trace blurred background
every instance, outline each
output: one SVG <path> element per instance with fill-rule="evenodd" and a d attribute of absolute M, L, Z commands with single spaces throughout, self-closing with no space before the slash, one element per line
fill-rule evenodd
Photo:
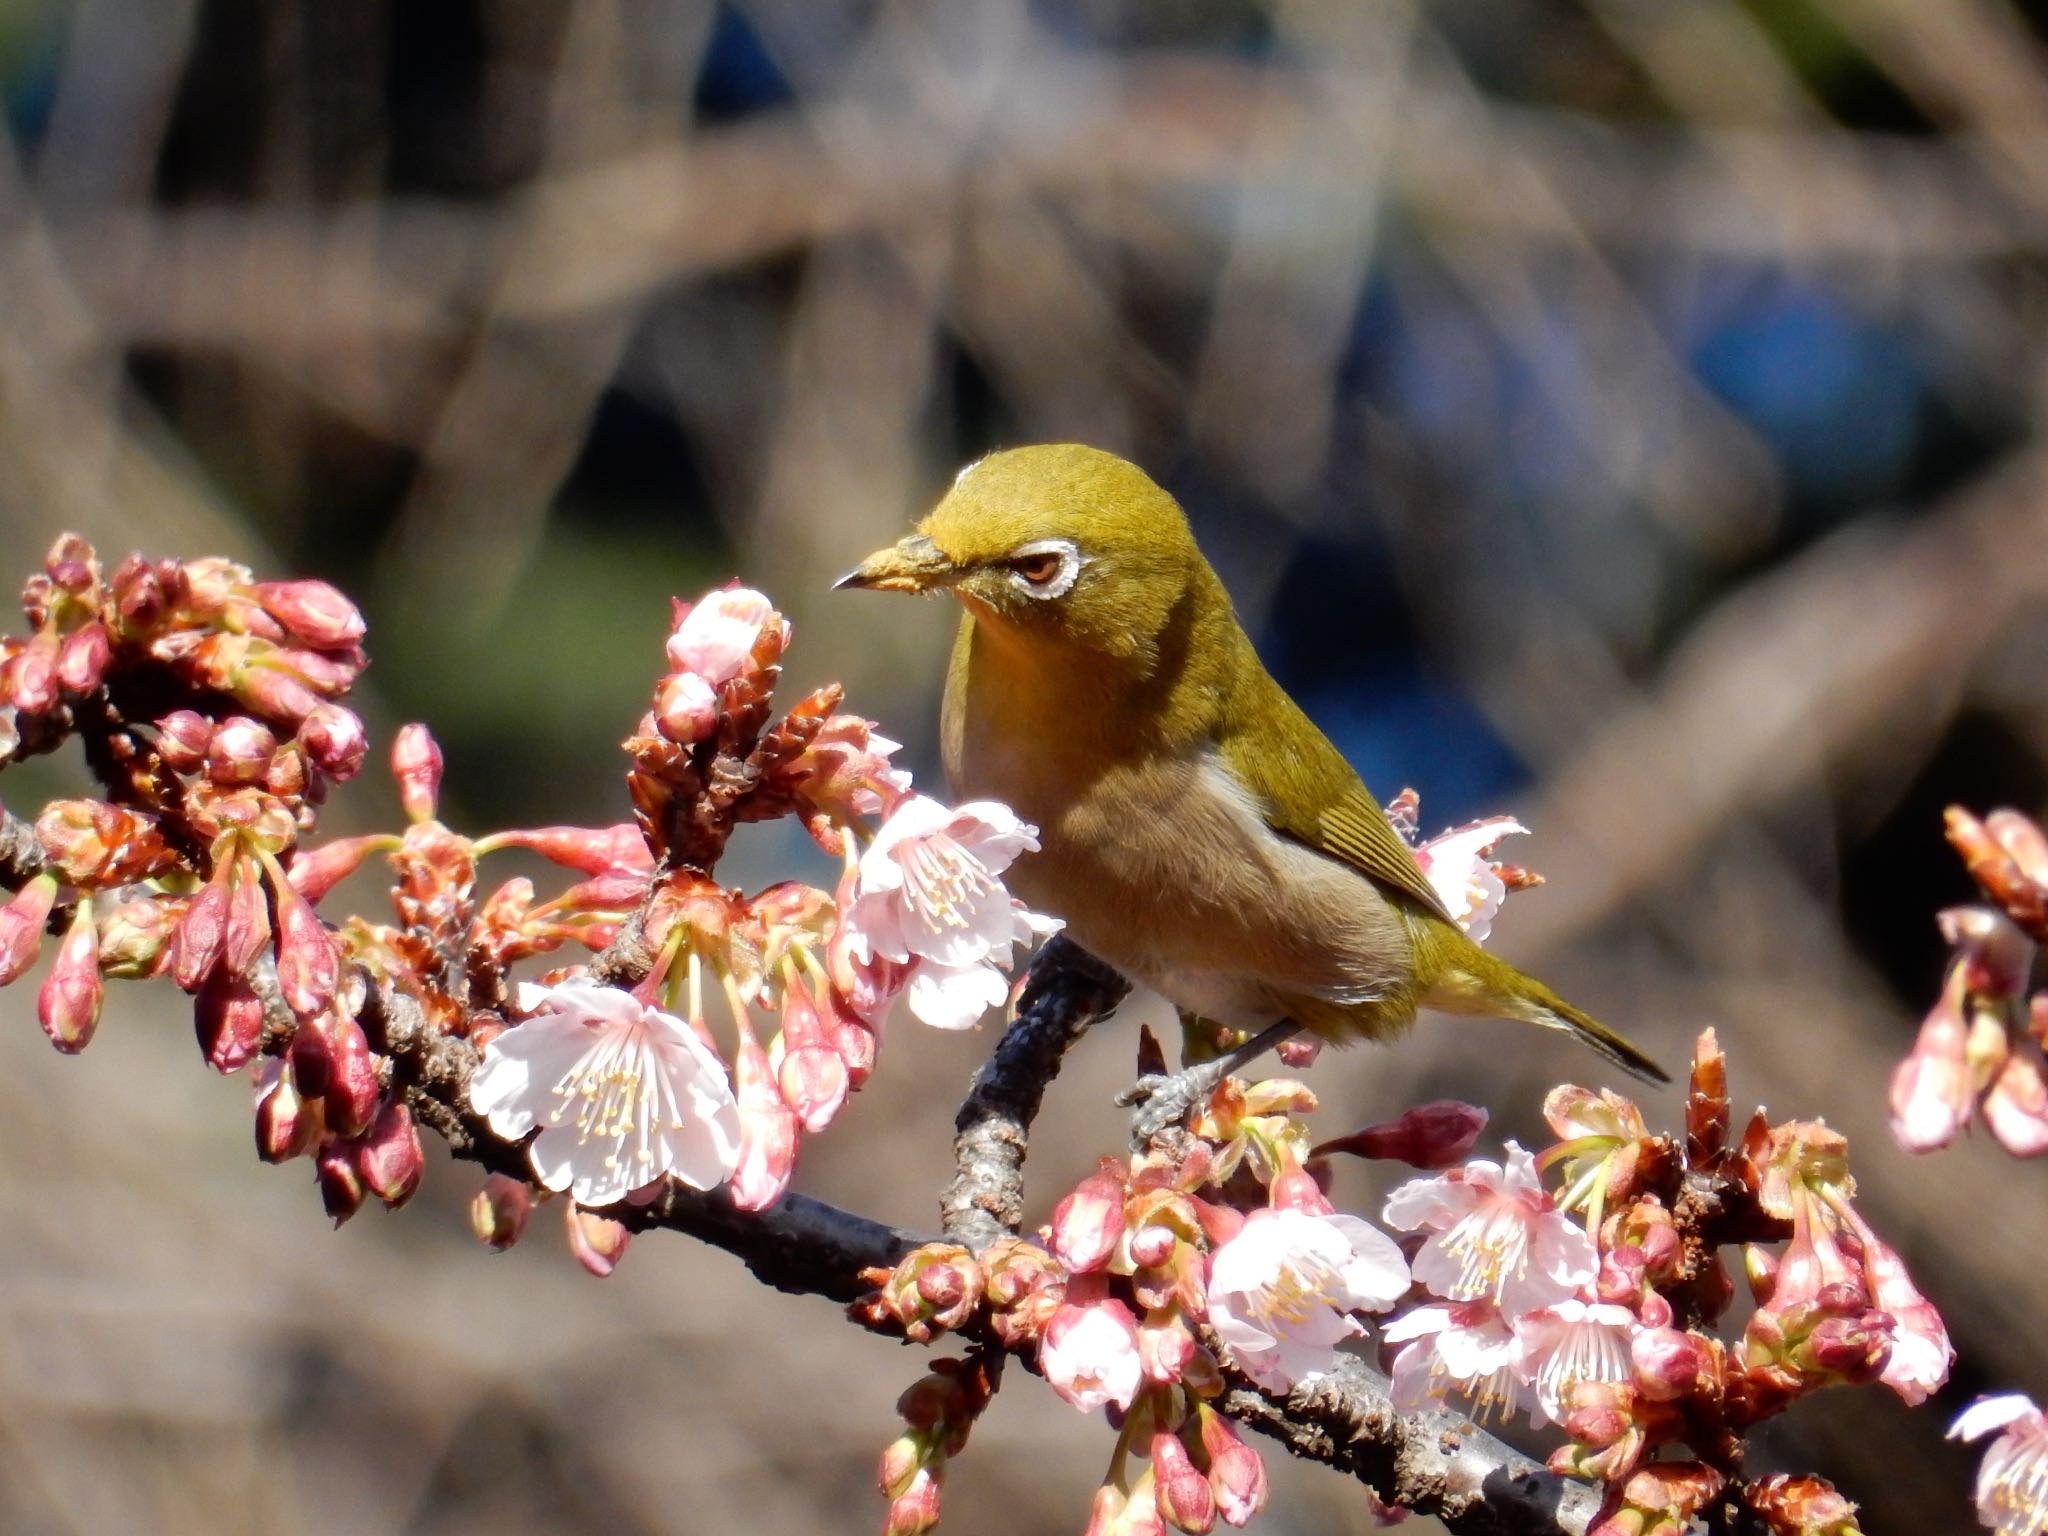
<path fill-rule="evenodd" d="M 450 756 L 444 817 L 465 828 L 623 817 L 619 741 L 659 672 L 668 598 L 740 575 L 794 616 L 793 686 L 840 677 L 928 780 L 950 608 L 829 592 L 829 579 L 919 516 L 965 460 L 1010 443 L 1076 438 L 1138 458 L 1181 497 L 1271 666 L 1384 795 L 1415 786 L 1425 830 L 1508 809 L 1537 830 L 1506 851 L 1551 880 L 1509 906 L 1496 943 L 1674 1063 L 1708 1024 L 1728 1046 L 1735 1097 L 1846 1129 L 1870 1213 L 1946 1312 L 1963 1355 L 1950 1391 L 1918 1413 L 1877 1391 L 1810 1400 L 1756 1442 L 1757 1464 L 1835 1476 L 1876 1535 L 1965 1529 L 1972 1454 L 1939 1441 L 1950 1414 L 1981 1390 L 2048 1392 L 2048 1168 L 2011 1166 L 1986 1139 L 1914 1162 L 1884 1134 L 1886 1077 L 1939 983 L 1934 911 L 1969 891 L 1939 833 L 1944 803 L 2048 805 L 2048 467 L 2041 340 L 2048 312 L 2048 8 L 1985 0 L 949 0 L 439 0 L 0 0 L 0 570 L 25 575 L 60 528 L 157 554 L 217 553 L 342 583 L 370 615 L 372 729 L 428 720 Z M 502 1258 L 466 1237 L 472 1171 L 437 1158 L 412 1210 L 327 1232 L 305 1164 L 264 1169 L 249 1155 L 246 1086 L 202 1071 L 170 989 L 118 989 L 94 1050 L 74 1062 L 48 1052 L 25 984 L 0 1000 L 0 1529 L 16 1533 L 871 1531 L 873 1461 L 920 1356 L 851 1331 L 828 1304 L 761 1293 L 724 1255 L 652 1236 L 603 1284 L 568 1260 L 550 1211 Z M 914 1226 L 933 1224 L 956 1098 L 993 1036 L 939 1037 L 900 1027 L 874 1084 L 806 1155 L 799 1187 Z M 1542 1090 L 1597 1063 L 1502 1025 L 1438 1022 L 1398 1049 L 1327 1057 L 1313 1074 L 1331 1135 L 1441 1094 L 1497 1106 L 1496 1131 L 1539 1143 Z M 1027 1378 L 1003 1393 L 948 1485 L 949 1531 L 1079 1531 L 1110 1439 Z M 1108 1095 L 1131 1071 L 1129 1031 L 1087 1041 L 1056 1088 L 1030 1167 L 1039 1211 L 1121 1133 Z M 1358 1487 L 1276 1463 L 1271 1534 L 1369 1528 Z M 726 872 L 738 884 L 825 871 L 803 843 L 744 829 Z M 337 798 L 331 830 L 393 825 L 389 786 L 371 774 Z M 77 780 L 43 761 L 6 778 L 17 810 Z M 1387 1179 L 1346 1170 L 1339 1196 L 1370 1210 Z"/>

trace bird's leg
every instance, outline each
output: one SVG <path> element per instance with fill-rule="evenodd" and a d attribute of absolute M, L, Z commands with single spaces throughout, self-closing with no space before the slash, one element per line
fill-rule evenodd
<path fill-rule="evenodd" d="M 1136 1107 L 1131 1130 L 1134 1145 L 1143 1146 L 1162 1131 L 1185 1120 L 1195 1107 L 1205 1101 L 1225 1079 L 1301 1031 L 1302 1026 L 1292 1019 L 1282 1019 L 1225 1054 L 1169 1074 L 1146 1074 L 1117 1096 L 1117 1104 Z"/>

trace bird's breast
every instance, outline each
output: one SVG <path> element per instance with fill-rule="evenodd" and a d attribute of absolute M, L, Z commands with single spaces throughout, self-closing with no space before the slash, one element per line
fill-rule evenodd
<path fill-rule="evenodd" d="M 1230 1025 L 1256 1026 L 1289 1014 L 1291 1001 L 1306 998 L 1349 1005 L 1372 1002 L 1404 986 L 1413 966 L 1406 922 L 1367 877 L 1272 831 L 1212 750 L 1122 760 L 1072 752 L 1061 743 L 984 737 L 965 730 L 950 765 L 961 793 L 1002 799 L 1040 828 L 1041 849 L 1013 866 L 1011 885 L 1033 907 L 1063 917 L 1074 940 L 1183 1007 Z"/>

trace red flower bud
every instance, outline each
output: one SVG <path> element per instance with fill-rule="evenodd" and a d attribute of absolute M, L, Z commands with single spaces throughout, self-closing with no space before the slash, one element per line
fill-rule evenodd
<path fill-rule="evenodd" d="M 260 865 L 252 857 L 240 856 L 234 861 L 222 955 L 225 968 L 236 974 L 246 974 L 271 940 L 272 930 Z"/>
<path fill-rule="evenodd" d="M 228 921 L 229 899 L 227 866 L 223 866 L 213 879 L 191 899 L 172 939 L 170 966 L 174 980 L 184 991 L 194 991 L 219 961 L 225 941 Z"/>
<path fill-rule="evenodd" d="M 299 642 L 322 650 L 352 645 L 363 638 L 367 628 L 357 607 L 335 587 L 323 581 L 307 579 L 257 583 L 251 590 L 255 600 Z"/>
<path fill-rule="evenodd" d="M 274 1061 L 266 1065 L 268 1080 L 260 1073 L 257 1080 L 258 1093 L 255 1117 L 255 1139 L 259 1157 L 267 1163 L 282 1163 L 308 1151 L 320 1126 L 307 1100 L 300 1093 L 288 1061 Z"/>
<path fill-rule="evenodd" d="M 1201 1536 L 1213 1529 L 1217 1516 L 1216 1500 L 1208 1478 L 1197 1469 L 1178 1435 L 1161 1432 L 1152 1437 L 1151 1451 L 1155 1480 L 1155 1495 L 1160 1516 L 1175 1529 Z"/>
<path fill-rule="evenodd" d="M 390 847 L 390 839 L 374 835 L 340 839 L 311 850 L 300 849 L 294 852 L 288 875 L 290 886 L 309 903 L 317 904 L 337 884 L 355 871 L 369 854 L 381 847 Z"/>
<path fill-rule="evenodd" d="M 287 1005 L 301 1018 L 309 1018 L 325 1010 L 333 1001 L 339 986 L 340 954 L 336 943 L 307 900 L 286 881 L 272 885 L 277 914 L 276 968 L 280 990 Z"/>
<path fill-rule="evenodd" d="M 327 1041 L 328 1079 L 322 1098 L 328 1123 L 338 1134 L 356 1136 L 370 1128 L 376 1114 L 381 1091 L 376 1060 L 360 1027 L 352 1018 L 338 1018 Z"/>
<path fill-rule="evenodd" d="M 177 773 L 196 772 L 205 761 L 213 736 L 214 724 L 193 710 L 176 710 L 156 721 L 158 755 L 166 767 Z"/>
<path fill-rule="evenodd" d="M 61 944 L 54 964 L 38 994 L 38 1013 L 43 1029 L 58 1050 L 74 1054 L 87 1046 L 97 1026 L 103 995 L 103 985 L 98 965 L 97 935 L 90 898 L 79 898 L 72 923 Z"/>
<path fill-rule="evenodd" d="M 54 709 L 59 700 L 60 688 L 56 665 L 56 647 L 52 637 L 44 631 L 31 639 L 28 645 L 0 666 L 0 701 L 10 702 L 24 715 L 40 715 Z"/>
<path fill-rule="evenodd" d="M 1424 1170 L 1446 1169 L 1465 1161 L 1489 1120 L 1487 1110 L 1455 1100 L 1439 1100 L 1413 1107 L 1394 1121 L 1380 1123 L 1314 1148 L 1315 1155 L 1343 1152 L 1365 1158 L 1400 1161 Z"/>
<path fill-rule="evenodd" d="M 383 1105 L 370 1131 L 356 1145 L 356 1164 L 365 1187 L 391 1209 L 405 1204 L 417 1189 L 424 1171 L 424 1155 L 414 1118 L 401 1099 L 394 1097 Z"/>
<path fill-rule="evenodd" d="M 622 1259 L 630 1241 L 631 1234 L 619 1223 L 587 1210 L 571 1201 L 565 1201 L 564 1205 L 569 1246 L 574 1257 L 590 1273 L 600 1279 L 608 1277 Z"/>
<path fill-rule="evenodd" d="M 365 1191 L 350 1144 L 343 1140 L 330 1140 L 316 1153 L 316 1175 L 325 1211 L 338 1227 L 355 1214 L 365 1198 Z"/>
<path fill-rule="evenodd" d="M 1201 1439 L 1209 1464 L 1209 1477 L 1219 1514 L 1226 1524 L 1242 1529 L 1265 1505 L 1268 1492 L 1266 1472 L 1258 1452 L 1240 1440 L 1227 1420 L 1203 1403 L 1196 1409 Z"/>
<path fill-rule="evenodd" d="M 32 966 L 39 955 L 43 933 L 58 887 L 55 875 L 44 873 L 33 878 L 0 909 L 0 987 L 14 982 Z"/>
<path fill-rule="evenodd" d="M 111 658 L 111 644 L 105 627 L 97 622 L 90 622 L 68 635 L 60 647 L 56 663 L 57 676 L 62 688 L 75 695 L 91 694 L 99 688 Z"/>
<path fill-rule="evenodd" d="M 276 737 L 267 726 L 245 716 L 234 716 L 222 723 L 214 732 L 209 743 L 207 762 L 207 774 L 215 783 L 225 786 L 261 784 L 277 745 Z"/>
<path fill-rule="evenodd" d="M 1122 1178 L 1103 1171 L 1086 1178 L 1054 1208 L 1049 1245 L 1054 1256 L 1071 1271 L 1079 1273 L 1098 1268 L 1107 1262 L 1123 1234 L 1125 1223 L 1125 1190 Z"/>
<path fill-rule="evenodd" d="M 470 1208 L 471 1227 L 479 1239 L 495 1251 L 503 1251 L 516 1243 L 525 1230 L 532 1208 L 532 1190 L 527 1184 L 504 1175 L 492 1173 L 473 1199 Z"/>
<path fill-rule="evenodd" d="M 921 1536 L 937 1527 L 940 1519 L 940 1483 L 933 1467 L 920 1467 L 903 1491 L 892 1499 L 885 1514 L 883 1536 Z"/>
<path fill-rule="evenodd" d="M 321 703 L 309 712 L 300 725 L 298 739 L 316 766 L 336 780 L 346 780 L 355 777 L 367 755 L 368 738 L 361 721 L 352 711 L 334 704 Z"/>
<path fill-rule="evenodd" d="M 254 1057 L 260 1047 L 264 1022 L 262 1001 L 243 973 L 216 968 L 201 985 L 195 1003 L 195 1024 L 199 1044 L 206 1062 L 221 1074 L 233 1074 Z"/>
<path fill-rule="evenodd" d="M 419 822 L 431 819 L 435 813 L 443 768 L 442 753 L 426 727 L 419 724 L 406 724 L 395 734 L 391 750 L 391 767 L 397 783 L 402 807 L 409 820 Z"/>

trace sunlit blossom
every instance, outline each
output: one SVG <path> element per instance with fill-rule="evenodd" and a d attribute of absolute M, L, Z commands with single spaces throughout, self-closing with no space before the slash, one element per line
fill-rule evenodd
<path fill-rule="evenodd" d="M 1957 1417 L 1948 1436 L 1972 1441 L 1996 1431 L 1999 1435 L 1985 1452 L 1974 1493 L 1981 1522 L 2000 1536 L 2039 1536 L 2048 1531 L 2048 1418 L 2023 1394 L 2008 1394 L 1979 1400 Z"/>
<path fill-rule="evenodd" d="M 689 609 L 667 641 L 667 656 L 675 671 L 694 674 L 715 688 L 744 671 L 761 632 L 772 623 L 780 623 L 784 642 L 788 637 L 788 622 L 779 620 L 770 599 L 754 589 L 735 587 L 710 593 Z"/>
<path fill-rule="evenodd" d="M 1590 1237 L 1576 1222 L 1557 1210 L 1537 1175 L 1532 1154 L 1509 1141 L 1506 1166 L 1480 1159 L 1433 1178 L 1413 1180 L 1396 1189 L 1385 1206 L 1384 1218 L 1391 1227 L 1432 1233 L 1413 1259 L 1414 1275 L 1435 1294 L 1453 1301 L 1492 1300 L 1509 1319 L 1571 1298 L 1597 1275 L 1597 1255 Z"/>
<path fill-rule="evenodd" d="M 1013 945 L 1057 930 L 1058 921 L 1030 913 L 1006 890 L 1000 875 L 1020 853 L 1038 848 L 1035 830 L 998 802 L 977 801 L 952 809 L 924 795 L 911 795 L 898 806 L 863 855 L 845 897 L 842 922 L 857 957 L 913 964 L 906 993 L 913 1013 L 936 1028 L 967 1028 L 1006 996 L 1004 971 Z"/>
<path fill-rule="evenodd" d="M 1338 1343 L 1365 1330 L 1351 1313 L 1357 1310 L 1384 1311 L 1406 1293 L 1410 1283 L 1408 1267 L 1393 1239 L 1359 1218 L 1336 1214 L 1318 1215 L 1294 1209 L 1270 1208 L 1252 1212 L 1238 1232 L 1213 1253 L 1208 1296 L 1211 1323 L 1237 1365 L 1268 1390 L 1284 1391 L 1333 1369 Z"/>
<path fill-rule="evenodd" d="M 1516 1371 L 1534 1392 L 1539 1418 L 1561 1423 L 1569 1408 L 1572 1389 L 1582 1382 L 1626 1382 L 1634 1373 L 1629 1341 L 1638 1324 L 1631 1311 L 1619 1305 L 1568 1300 L 1518 1317 L 1514 1324 L 1517 1347 Z"/>
<path fill-rule="evenodd" d="M 1497 815 L 1450 830 L 1418 846 L 1414 856 L 1447 910 L 1474 941 L 1482 943 L 1489 937 L 1492 923 L 1505 899 L 1506 886 L 1489 857 L 1503 837 L 1528 831 L 1511 817 Z"/>
<path fill-rule="evenodd" d="M 569 1190 L 581 1204 L 601 1208 L 669 1174 L 703 1190 L 728 1180 L 738 1160 L 739 1117 L 724 1065 L 686 1022 L 649 1006 L 620 989 L 574 980 L 545 987 L 520 986 L 519 1004 L 528 1017 L 487 1043 L 469 1089 L 471 1103 L 500 1136 L 514 1141 L 540 1126 L 528 1155 L 536 1176 L 549 1190 Z"/>
<path fill-rule="evenodd" d="M 1430 1303 L 1386 1323 L 1382 1332 L 1387 1343 L 1403 1345 L 1394 1360 L 1391 1375 L 1391 1401 L 1402 1412 L 1416 1412 L 1454 1391 L 1472 1401 L 1474 1417 L 1483 1424 L 1497 1415 L 1504 1419 L 1529 1406 L 1534 1399 L 1516 1371 L 1518 1340 L 1491 1302 Z"/>
<path fill-rule="evenodd" d="M 1087 1413 L 1110 1403 L 1127 1409 L 1141 1388 L 1143 1378 L 1136 1319 L 1124 1302 L 1112 1298 L 1059 1307 L 1046 1326 L 1039 1365 L 1052 1389 L 1075 1407 Z"/>

